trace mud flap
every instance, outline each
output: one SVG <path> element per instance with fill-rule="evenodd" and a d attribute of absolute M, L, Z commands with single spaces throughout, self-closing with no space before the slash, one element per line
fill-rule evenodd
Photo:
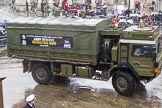
<path fill-rule="evenodd" d="M 23 60 L 22 63 L 23 69 L 23 73 L 27 72 L 28 70 L 28 63 L 30 63 L 26 60 Z"/>

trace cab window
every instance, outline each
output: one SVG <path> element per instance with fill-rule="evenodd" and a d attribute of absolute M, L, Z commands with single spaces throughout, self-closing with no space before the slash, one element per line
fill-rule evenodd
<path fill-rule="evenodd" d="M 150 58 L 151 58 L 153 54 L 152 55 L 153 51 L 153 47 L 152 46 L 142 45 L 134 45 L 133 48 L 132 52 L 132 56 L 137 57 Z"/>

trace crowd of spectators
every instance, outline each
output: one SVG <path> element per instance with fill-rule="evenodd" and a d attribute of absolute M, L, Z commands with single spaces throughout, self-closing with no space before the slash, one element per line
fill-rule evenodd
<path fill-rule="evenodd" d="M 150 8 L 150 12 L 149 14 L 141 13 L 141 10 L 146 7 L 138 0 L 135 1 L 135 9 L 133 10 L 130 9 L 130 6 L 128 6 L 128 8 L 119 12 L 118 10 L 111 7 L 105 4 L 101 4 L 100 2 L 96 3 L 96 7 L 92 6 L 89 2 L 87 2 L 83 4 L 76 2 L 72 2 L 72 5 L 69 5 L 67 1 L 68 0 L 63 0 L 61 6 L 60 4 L 55 2 L 55 0 L 53 0 L 53 2 L 52 4 L 47 1 L 49 0 L 42 0 L 40 5 L 38 5 L 38 0 L 31 0 L 30 3 L 26 0 L 26 12 L 28 16 L 30 15 L 34 15 L 38 16 L 38 10 L 40 14 L 39 15 L 43 17 L 50 17 L 48 16 L 56 17 L 60 16 L 67 17 L 73 17 L 92 18 L 106 18 L 110 16 L 111 16 L 113 24 L 123 26 L 124 23 L 127 27 L 129 23 L 130 24 L 136 24 L 140 22 L 140 19 L 144 20 L 147 24 L 151 25 L 156 24 L 161 24 L 162 20 L 162 12 L 160 11 L 159 11 L 155 13 L 155 9 L 152 7 L 155 7 L 155 3 L 153 0 L 149 10 Z M 13 5 L 15 1 L 16 0 L 12 0 Z M 127 23 L 125 23 L 121 22 L 123 21 Z"/>
<path fill-rule="evenodd" d="M 45 17 L 50 16 L 64 16 L 62 15 L 69 16 L 74 16 L 85 17 L 86 15 L 93 16 L 98 15 L 102 15 L 106 16 L 110 8 L 106 5 L 102 5 L 99 3 L 96 4 L 96 7 L 92 7 L 92 5 L 88 2 L 87 2 L 83 4 L 76 2 L 72 2 L 72 6 L 71 4 L 70 6 L 66 0 L 63 1 L 61 5 L 60 4 L 55 2 L 54 0 L 51 6 L 51 3 L 48 3 L 48 0 L 42 0 L 40 6 L 40 8 L 41 16 Z M 27 0 L 26 1 L 26 10 L 28 17 L 29 15 L 29 13 L 33 15 L 38 15 L 39 8 L 38 7 L 38 2 L 35 0 L 31 0 L 30 4 Z"/>

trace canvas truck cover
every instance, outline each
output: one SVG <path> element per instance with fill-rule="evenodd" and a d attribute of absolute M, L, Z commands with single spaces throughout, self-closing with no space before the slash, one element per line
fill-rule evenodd
<path fill-rule="evenodd" d="M 112 22 L 108 20 L 98 19 L 79 19 L 65 18 L 67 19 L 61 18 L 28 18 L 20 17 L 22 18 L 17 18 L 9 21 L 7 27 L 7 32 L 8 44 L 7 42 L 8 56 L 9 56 L 34 60 L 36 59 L 41 60 L 55 61 L 62 62 L 68 62 L 77 63 L 92 64 L 92 65 L 97 63 L 98 55 L 100 52 L 100 40 L 99 31 L 104 29 L 107 25 L 111 23 Z"/>

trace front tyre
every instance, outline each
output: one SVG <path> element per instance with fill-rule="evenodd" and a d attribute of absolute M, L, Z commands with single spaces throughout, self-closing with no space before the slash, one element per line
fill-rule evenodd
<path fill-rule="evenodd" d="M 118 94 L 125 96 L 129 96 L 135 91 L 137 84 L 137 83 L 134 78 L 133 78 L 131 74 L 124 72 L 119 71 L 113 76 L 112 81 L 112 83 L 114 88 Z"/>
<path fill-rule="evenodd" d="M 52 72 L 51 74 L 49 67 L 48 69 L 47 65 L 43 64 L 35 64 L 32 69 L 32 76 L 35 81 L 40 84 L 45 85 L 49 83 L 52 77 Z"/>

